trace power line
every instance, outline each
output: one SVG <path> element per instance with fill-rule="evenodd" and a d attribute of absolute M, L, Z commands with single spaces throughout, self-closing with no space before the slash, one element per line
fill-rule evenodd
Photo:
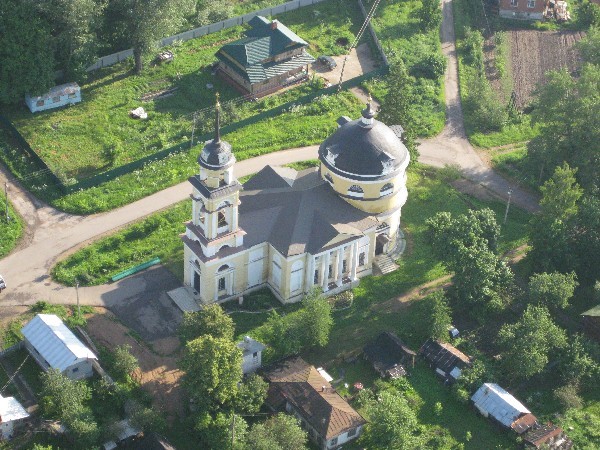
<path fill-rule="evenodd" d="M 4 391 L 16 376 L 25 363 L 28 359 L 30 355 L 28 354 L 21 364 L 7 382 L 1 390 L 0 388 L 0 393 Z"/>

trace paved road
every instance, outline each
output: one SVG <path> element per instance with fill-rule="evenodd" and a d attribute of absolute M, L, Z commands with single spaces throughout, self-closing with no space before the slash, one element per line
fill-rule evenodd
<path fill-rule="evenodd" d="M 191 189 L 187 181 L 110 212 L 84 217 L 61 213 L 40 202 L 22 189 L 13 180 L 10 197 L 19 213 L 26 219 L 29 231 L 20 246 L 7 257 L 0 261 L 0 271 L 7 281 L 8 287 L 0 296 L 0 305 L 28 305 L 40 300 L 65 304 L 74 304 L 77 300 L 75 290 L 51 282 L 48 272 L 57 260 L 87 243 L 141 218 L 170 206 L 188 197 Z M 451 0 L 443 0 L 442 45 L 448 60 L 446 80 L 447 123 L 443 132 L 437 137 L 422 141 L 419 149 L 421 153 L 420 161 L 436 166 L 455 164 L 461 167 L 466 177 L 484 185 L 502 197 L 512 187 L 514 204 L 533 212 L 537 207 L 537 199 L 533 196 L 515 186 L 510 186 L 508 182 L 484 164 L 467 140 L 464 130 L 457 78 L 457 68 Z M 238 177 L 257 172 L 267 164 L 280 165 L 317 158 L 317 146 L 281 151 L 236 163 L 235 172 Z M 80 293 L 81 303 L 104 306 L 121 298 L 126 299 L 140 293 L 141 287 L 134 283 L 122 283 L 82 289 Z M 0 167 L 0 182 L 9 175 Z"/>

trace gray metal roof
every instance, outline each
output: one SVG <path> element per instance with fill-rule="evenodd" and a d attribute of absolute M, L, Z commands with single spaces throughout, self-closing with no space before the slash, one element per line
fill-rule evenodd
<path fill-rule="evenodd" d="M 52 368 L 56 368 L 62 372 L 75 363 L 81 360 L 88 359 L 97 359 L 93 352 L 86 347 L 64 324 L 58 316 L 50 314 L 38 314 L 28 323 L 23 327 L 21 331 L 24 336 Z"/>
<path fill-rule="evenodd" d="M 508 427 L 523 414 L 531 413 L 525 406 L 509 393 L 497 384 L 493 383 L 484 383 L 471 398 L 477 408 L 482 412 L 486 412 L 502 424 Z"/>
<path fill-rule="evenodd" d="M 237 347 L 241 349 L 244 356 L 250 354 L 257 352 L 261 352 L 266 349 L 266 346 L 259 342 L 260 341 L 255 340 L 248 336 L 245 336 L 241 342 L 237 343 Z"/>
<path fill-rule="evenodd" d="M 315 254 L 326 249 L 364 236 L 365 231 L 377 225 L 377 220 L 372 216 L 352 206 L 339 197 L 328 184 L 321 179 L 316 169 L 308 169 L 300 172 L 267 166 L 245 184 L 244 189 L 240 196 L 239 219 L 241 228 L 247 232 L 243 243 L 249 247 L 267 241 L 285 257 L 305 253 Z"/>
<path fill-rule="evenodd" d="M 13 397 L 4 397 L 0 396 L 0 422 L 4 423 L 21 419 L 29 417 L 29 415 L 20 403 Z"/>

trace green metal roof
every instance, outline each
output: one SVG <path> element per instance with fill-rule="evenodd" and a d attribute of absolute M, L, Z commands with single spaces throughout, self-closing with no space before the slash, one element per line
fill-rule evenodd
<path fill-rule="evenodd" d="M 584 316 L 592 316 L 599 317 L 600 315 L 600 305 L 597 305 L 589 310 L 582 313 L 581 315 Z"/>

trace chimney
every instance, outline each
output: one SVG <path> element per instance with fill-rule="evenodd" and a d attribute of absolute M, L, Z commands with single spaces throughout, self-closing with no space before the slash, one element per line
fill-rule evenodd
<path fill-rule="evenodd" d="M 278 25 L 278 21 L 277 20 L 273 20 L 271 24 L 271 28 L 272 30 L 276 30 Z"/>

